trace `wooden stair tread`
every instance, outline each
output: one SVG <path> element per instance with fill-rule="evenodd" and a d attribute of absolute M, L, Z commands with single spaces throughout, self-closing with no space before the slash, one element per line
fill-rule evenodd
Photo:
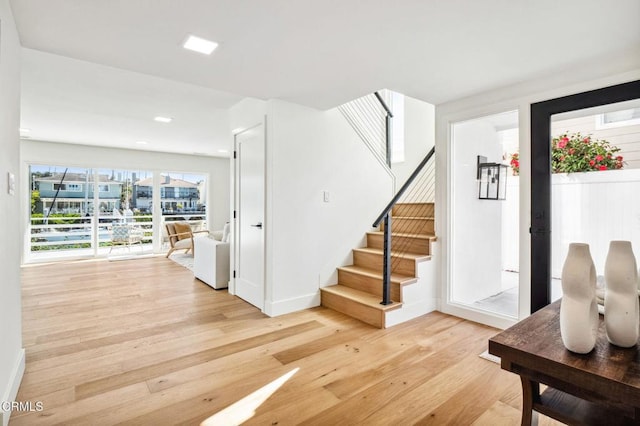
<path fill-rule="evenodd" d="M 435 220 L 435 217 L 433 216 L 392 216 L 392 222 L 394 218 L 395 219 L 414 220 Z"/>
<path fill-rule="evenodd" d="M 434 205 L 434 202 L 428 202 L 424 201 L 426 202 L 398 202 L 394 205 Z"/>
<path fill-rule="evenodd" d="M 408 233 L 396 232 L 392 232 L 392 237 L 403 237 L 421 239 L 428 239 L 432 241 L 436 241 L 438 237 L 434 234 L 426 234 Z M 380 235 L 384 236 L 384 231 L 369 231 L 368 234 L 375 235 Z"/>
<path fill-rule="evenodd" d="M 342 297 L 374 309 L 386 312 L 400 308 L 403 304 L 397 301 L 390 305 L 384 305 L 380 304 L 381 300 L 380 296 L 375 295 L 355 289 L 342 285 L 339 284 L 321 288 L 321 291 L 331 293 Z"/>
<path fill-rule="evenodd" d="M 390 256 L 397 258 L 411 259 L 417 261 L 428 260 L 432 257 L 429 255 L 413 253 L 401 253 L 392 251 Z M 378 249 L 374 248 L 365 247 L 363 248 L 357 248 L 352 251 L 358 251 L 363 253 L 376 254 L 384 255 L 384 251 L 382 249 Z"/>
<path fill-rule="evenodd" d="M 340 267 L 336 268 L 341 270 L 382 280 L 382 272 L 372 269 L 353 265 L 348 266 Z M 413 276 L 391 273 L 391 282 L 396 283 L 401 285 L 405 285 L 413 283 L 418 279 Z"/>

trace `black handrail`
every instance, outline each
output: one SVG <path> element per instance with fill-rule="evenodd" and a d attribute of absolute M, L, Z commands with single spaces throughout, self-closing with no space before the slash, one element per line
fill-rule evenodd
<path fill-rule="evenodd" d="M 51 206 L 47 212 L 47 214 L 45 218 L 45 223 L 48 224 L 48 219 L 53 208 L 56 202 L 63 183 L 67 173 L 68 169 L 69 168 L 65 168 L 65 170 L 63 174 L 59 184 L 58 183 L 58 188 L 54 196 L 52 201 Z"/>
<path fill-rule="evenodd" d="M 435 147 L 433 147 L 426 156 L 417 167 L 404 184 L 388 204 L 376 220 L 373 225 L 373 227 L 377 227 L 391 210 L 408 188 L 431 158 L 435 153 Z"/>
<path fill-rule="evenodd" d="M 435 147 L 433 147 L 410 176 L 405 183 L 392 199 L 374 223 L 373 226 L 377 227 L 384 219 L 383 251 L 383 284 L 382 293 L 383 299 L 381 302 L 382 305 L 388 305 L 392 304 L 390 287 L 392 267 L 391 256 L 391 233 L 392 223 L 391 211 L 400 198 L 414 181 L 435 153 Z"/>
<path fill-rule="evenodd" d="M 393 117 L 393 114 L 382 98 L 380 94 L 376 91 L 374 94 L 385 110 L 388 116 Z"/>

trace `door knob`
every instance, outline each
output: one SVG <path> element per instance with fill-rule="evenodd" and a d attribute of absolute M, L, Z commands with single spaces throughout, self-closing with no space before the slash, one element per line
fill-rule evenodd
<path fill-rule="evenodd" d="M 249 225 L 252 227 L 256 227 L 262 229 L 263 225 L 262 226 L 262 222 L 258 222 L 257 224 Z"/>

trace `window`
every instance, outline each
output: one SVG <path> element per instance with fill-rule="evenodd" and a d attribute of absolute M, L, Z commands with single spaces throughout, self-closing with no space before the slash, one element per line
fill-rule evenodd
<path fill-rule="evenodd" d="M 109 168 L 97 169 L 69 167 L 52 165 L 29 165 L 31 202 L 29 217 L 30 226 L 29 231 L 30 243 L 25 248 L 25 259 L 29 262 L 69 256 L 79 257 L 114 256 L 130 255 L 129 251 L 115 250 L 113 243 L 113 224 L 126 223 L 142 235 L 143 249 L 138 253 L 145 253 L 166 249 L 166 240 L 163 234 L 154 234 L 154 229 L 164 229 L 164 221 L 188 221 L 195 230 L 206 230 L 206 184 L 207 176 L 187 173 L 166 173 L 159 176 L 159 184 L 154 182 L 154 173 L 150 171 Z M 154 206 L 154 191 L 161 190 L 159 206 Z"/>
<path fill-rule="evenodd" d="M 498 201 L 479 199 L 478 194 L 480 183 L 477 179 L 477 168 L 478 156 L 483 155 L 488 163 L 505 163 L 519 148 L 518 110 L 513 110 L 463 121 L 451 123 L 451 155 L 449 159 L 451 171 L 451 218 L 453 231 L 449 246 L 450 263 L 447 305 L 492 315 L 518 318 L 520 292 L 519 257 L 519 214 L 520 202 L 519 178 L 514 175 L 506 177 L 505 200 Z"/>
<path fill-rule="evenodd" d="M 596 116 L 596 129 L 602 129 L 620 127 L 635 125 L 640 125 L 640 108 L 632 108 L 628 109 L 602 113 Z"/>
<path fill-rule="evenodd" d="M 57 191 L 59 190 L 62 191 L 77 192 L 81 192 L 82 190 L 82 185 L 80 184 L 66 184 L 62 183 L 64 184 L 55 184 L 53 185 L 53 189 Z"/>

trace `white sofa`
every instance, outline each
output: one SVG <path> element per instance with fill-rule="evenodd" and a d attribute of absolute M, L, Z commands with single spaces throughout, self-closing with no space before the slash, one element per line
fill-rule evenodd
<path fill-rule="evenodd" d="M 219 241 L 209 237 L 199 238 L 194 239 L 194 276 L 215 289 L 227 288 L 230 277 L 229 270 L 230 260 L 229 253 L 230 243 Z"/>

